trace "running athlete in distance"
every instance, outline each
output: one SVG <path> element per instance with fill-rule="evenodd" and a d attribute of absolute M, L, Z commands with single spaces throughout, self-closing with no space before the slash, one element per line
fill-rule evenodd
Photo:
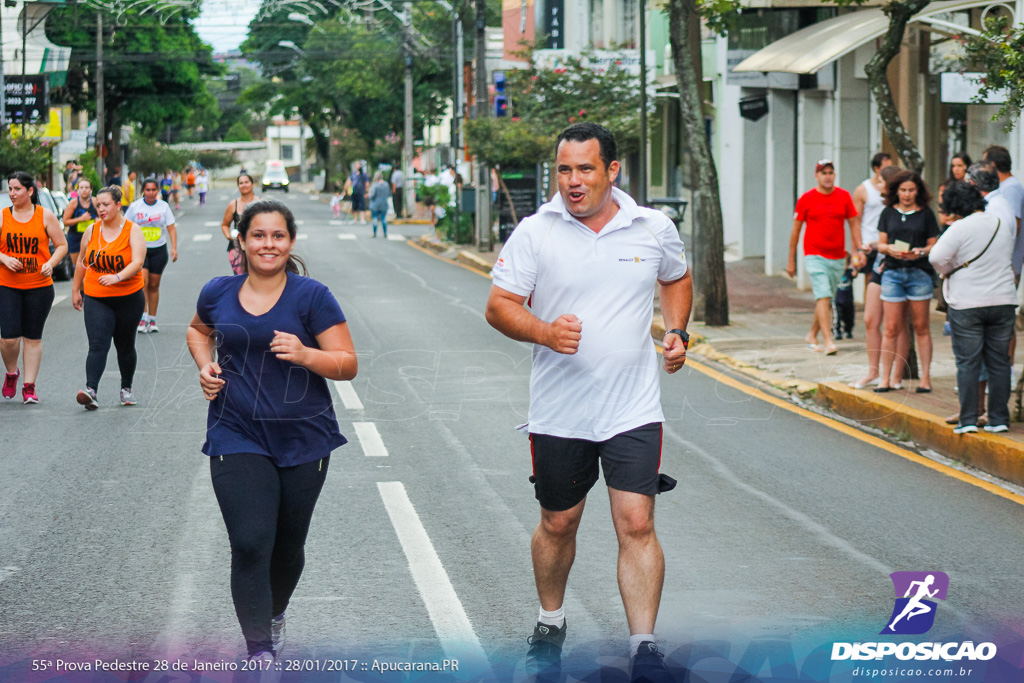
<path fill-rule="evenodd" d="M 559 194 L 520 224 L 501 251 L 486 311 L 487 321 L 505 336 L 534 344 L 528 425 L 535 470 L 531 478 L 540 507 L 540 522 L 533 535 L 531 549 L 540 610 L 527 655 L 527 673 L 543 680 L 558 680 L 566 626 L 563 602 L 587 494 L 604 471 L 618 543 L 618 582 L 630 634 L 631 674 L 633 681 L 668 681 L 672 679 L 653 636 L 665 574 L 664 558 L 654 527 L 655 494 L 672 489 L 675 480 L 660 474 L 663 417 L 657 351 L 650 337 L 653 292 L 658 285 L 667 332 L 663 341 L 665 371 L 675 374 L 685 362 L 693 287 L 676 226 L 661 213 L 641 206 L 614 185 L 619 169 L 615 139 L 608 130 L 594 123 L 579 123 L 562 131 L 555 146 Z"/>
<path fill-rule="evenodd" d="M 233 200 L 226 207 L 222 221 L 222 233 L 227 241 L 227 249 L 232 272 L 237 275 L 245 272 L 244 256 L 239 248 L 238 239 L 238 224 L 242 214 L 251 203 L 257 201 L 254 191 L 254 184 L 251 176 L 243 172 L 238 176 L 237 181 L 240 197 Z"/>
<path fill-rule="evenodd" d="M 161 278 L 168 262 L 176 262 L 178 257 L 175 219 L 168 203 L 157 197 L 158 187 L 155 180 L 146 180 L 143 186 L 143 197 L 131 204 L 125 215 L 141 228 L 146 241 L 147 249 L 142 272 L 146 309 L 139 323 L 139 333 L 159 333 L 156 319 L 159 302 Z M 168 243 L 171 249 L 168 254 Z"/>
<path fill-rule="evenodd" d="M 64 224 L 67 228 L 67 242 L 72 264 L 76 264 L 78 260 L 82 238 L 85 232 L 99 217 L 91 195 L 91 182 L 85 177 L 79 179 L 77 197 L 73 198 L 65 208 L 62 216 Z"/>
<path fill-rule="evenodd" d="M 68 251 L 65 236 L 56 217 L 48 210 L 40 206 L 32 176 L 24 172 L 17 172 L 8 177 L 9 196 L 13 204 L 0 214 L 0 350 L 5 368 L 2 396 L 7 399 L 15 398 L 20 373 L 18 358 L 22 354 L 25 371 L 22 395 L 24 405 L 38 403 L 35 385 L 42 358 L 42 332 L 54 300 L 52 271 Z M 49 247 L 50 241 L 54 246 L 52 254 Z"/>
<path fill-rule="evenodd" d="M 76 401 L 87 410 L 96 410 L 99 406 L 97 393 L 112 341 L 116 349 L 121 381 L 120 403 L 125 406 L 136 405 L 132 383 L 137 365 L 136 334 L 145 304 L 141 271 L 146 253 L 145 240 L 141 228 L 123 215 L 120 210 L 121 189 L 117 185 L 100 189 L 94 200 L 101 219 L 86 230 L 72 288 L 72 304 L 78 310 L 83 310 L 89 345 L 86 367 L 86 387 L 77 394 Z"/>
<path fill-rule="evenodd" d="M 357 374 L 357 359 L 344 314 L 326 286 L 300 273 L 305 267 L 292 255 L 297 233 L 295 218 L 284 204 L 274 201 L 255 202 L 245 210 L 238 225 L 240 245 L 246 257 L 246 274 L 215 278 L 204 286 L 186 339 L 200 372 L 199 383 L 210 404 L 204 453 L 209 456 L 212 481 L 231 544 L 231 592 L 249 656 L 265 671 L 284 647 L 285 612 L 304 567 L 304 544 L 314 509 L 325 479 L 332 451 L 347 442 L 339 429 L 326 379 L 349 380 Z"/>

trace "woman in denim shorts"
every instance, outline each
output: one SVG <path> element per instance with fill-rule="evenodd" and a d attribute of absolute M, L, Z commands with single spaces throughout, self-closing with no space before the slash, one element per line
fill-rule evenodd
<path fill-rule="evenodd" d="M 931 392 L 930 367 L 932 352 L 932 342 L 929 324 L 934 272 L 927 257 L 939 234 L 938 221 L 929 206 L 931 197 L 920 176 L 910 171 L 902 171 L 889 182 L 885 201 L 886 205 L 879 219 L 879 253 L 885 256 L 881 283 L 884 321 L 881 382 L 874 392 L 883 393 L 894 390 L 889 381 L 893 364 L 897 362 L 896 341 L 900 330 L 907 326 L 908 316 L 912 320 L 920 363 L 920 382 L 915 392 L 926 393 Z"/>

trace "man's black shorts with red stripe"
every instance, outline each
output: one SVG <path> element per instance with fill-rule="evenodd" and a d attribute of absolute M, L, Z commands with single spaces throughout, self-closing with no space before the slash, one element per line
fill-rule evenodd
<path fill-rule="evenodd" d="M 570 509 L 582 501 L 599 478 L 599 463 L 607 486 L 614 489 L 648 495 L 654 495 L 672 487 L 666 485 L 659 474 L 662 449 L 662 423 L 655 422 L 627 431 L 601 442 L 539 434 L 530 434 L 533 463 L 533 475 L 529 479 L 534 484 L 536 498 L 544 509 L 557 512 Z"/>

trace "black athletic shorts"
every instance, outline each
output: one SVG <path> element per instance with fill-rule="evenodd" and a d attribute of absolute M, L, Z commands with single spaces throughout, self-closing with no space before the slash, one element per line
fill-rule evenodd
<path fill-rule="evenodd" d="M 31 289 L 16 289 L 0 285 L 0 339 L 15 339 L 23 337 L 32 340 L 40 340 L 46 320 L 50 312 L 55 296 L 53 284 Z"/>
<path fill-rule="evenodd" d="M 603 471 L 606 485 L 614 489 L 654 496 L 662 490 L 670 490 L 674 484 L 663 483 L 659 472 L 662 448 L 662 423 L 655 422 L 627 431 L 600 442 L 538 434 L 530 434 L 533 463 L 533 475 L 529 478 L 534 485 L 536 498 L 544 509 L 551 511 L 569 510 L 583 500 L 599 478 L 599 463 Z"/>
<path fill-rule="evenodd" d="M 366 210 L 365 201 L 365 197 L 361 194 L 353 193 L 351 201 L 352 205 L 352 211 L 355 212 L 362 211 Z"/>
<path fill-rule="evenodd" d="M 169 252 L 166 244 L 160 246 L 147 248 L 147 252 L 143 266 L 143 269 L 148 270 L 151 275 L 162 275 L 169 261 Z"/>

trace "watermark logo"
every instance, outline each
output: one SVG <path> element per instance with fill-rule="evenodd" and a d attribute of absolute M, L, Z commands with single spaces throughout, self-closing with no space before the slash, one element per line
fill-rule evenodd
<path fill-rule="evenodd" d="M 946 600 L 949 584 L 949 576 L 942 571 L 898 571 L 889 574 L 894 586 L 896 597 L 894 607 L 886 626 L 879 634 L 886 635 L 892 634 L 911 635 L 924 634 L 933 627 L 938 603 L 934 600 Z"/>

